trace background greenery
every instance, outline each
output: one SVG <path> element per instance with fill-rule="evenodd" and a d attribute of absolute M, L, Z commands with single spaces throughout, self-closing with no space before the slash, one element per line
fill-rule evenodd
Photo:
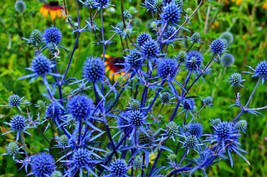
<path fill-rule="evenodd" d="M 214 98 L 213 108 L 205 108 L 200 114 L 201 120 L 207 133 L 213 131 L 208 123 L 210 119 L 219 117 L 225 121 L 231 121 L 239 112 L 239 108 L 228 107 L 235 102 L 233 89 L 226 81 L 233 72 L 248 71 L 247 65 L 254 67 L 261 61 L 266 60 L 267 54 L 267 2 L 258 0 L 218 0 L 204 3 L 198 12 L 186 27 L 192 32 L 181 31 L 181 35 L 190 36 L 194 32 L 201 32 L 202 44 L 193 46 L 195 50 L 199 48 L 204 52 L 205 62 L 209 60 L 210 52 L 206 50 L 212 40 L 219 37 L 222 32 L 229 31 L 234 34 L 234 42 L 228 49 L 235 57 L 235 63 L 232 67 L 225 69 L 219 64 L 215 64 L 212 68 L 213 75 L 205 75 L 206 83 L 199 81 L 189 95 L 197 95 L 203 97 L 210 96 Z M 27 8 L 23 15 L 16 12 L 14 6 L 15 0 L 2 0 L 0 9 L 0 105 L 8 104 L 8 97 L 14 93 L 24 97 L 32 103 L 30 110 L 34 116 L 41 111 L 34 107 L 38 100 L 49 101 L 40 94 L 45 90 L 39 80 L 29 84 L 28 80 L 16 80 L 20 77 L 28 73 L 24 68 L 30 65 L 34 52 L 21 37 L 29 38 L 30 34 L 33 29 L 43 30 L 52 24 L 50 17 L 44 18 L 38 13 L 43 4 L 36 0 L 25 0 Z M 264 116 L 256 116 L 249 114 L 245 114 L 240 118 L 248 120 L 248 129 L 246 134 L 241 137 L 242 147 L 249 153 L 244 155 L 250 162 L 251 166 L 234 154 L 234 168 L 230 168 L 229 160 L 223 160 L 217 165 L 208 170 L 208 176 L 266 176 L 267 172 L 266 148 L 267 141 L 263 139 L 267 136 L 266 122 L 267 110 L 261 111 Z M 83 61 L 90 55 L 99 56 L 103 53 L 101 45 L 91 44 L 97 41 L 92 33 L 85 32 L 81 35 L 72 65 L 67 76 L 80 78 Z M 15 164 L 11 157 L 5 156 L 0 156 L 0 176 L 25 176 L 23 170 L 17 172 L 21 165 Z M 61 18 L 55 20 L 55 26 L 61 29 L 63 36 L 61 45 L 71 50 L 75 41 L 76 33 L 72 34 L 71 27 Z M 34 136 L 25 136 L 29 153 L 36 154 L 49 146 L 36 130 L 29 130 Z M 110 30 L 121 20 L 119 5 L 117 9 L 112 7 L 113 13 L 106 9 L 104 19 L 106 39 L 113 34 Z M 138 12 L 133 18 L 142 20 L 141 26 L 134 26 L 134 32 L 131 37 L 135 39 L 139 32 L 149 32 L 145 25 L 152 15 L 142 8 L 137 8 Z M 257 79 L 247 74 L 243 74 L 245 88 L 239 88 L 242 103 L 247 100 L 256 83 Z M 259 107 L 266 106 L 267 91 L 266 84 L 260 85 L 249 107 Z M 113 57 L 123 57 L 123 52 L 119 38 L 115 36 L 113 44 L 107 47 L 107 53 Z M 17 113 L 15 109 L 6 109 L 0 106 L 0 122 L 1 130 L 5 132 L 3 122 L 9 121 L 12 116 Z M 70 56 L 68 52 L 61 50 L 61 61 L 59 67 L 60 74 L 64 72 Z M 183 41 L 169 48 L 169 56 L 173 57 L 181 50 L 186 50 L 186 46 Z M 15 138 L 11 135 L 0 137 L 0 154 L 5 153 L 7 143 Z M 75 0 L 67 0 L 69 13 L 76 22 Z M 82 8 L 80 3 L 81 26 L 84 26 L 89 15 L 88 9 Z M 184 0 L 184 9 L 189 8 L 195 9 L 199 0 Z M 117 108 L 121 109 L 125 108 L 129 94 L 125 92 Z M 131 6 L 140 7 L 141 0 L 132 0 L 132 3 L 125 2 L 125 10 Z M 167 108 L 171 110 L 164 113 L 166 122 L 171 115 L 173 104 Z M 177 77 L 178 82 L 184 80 L 186 72 L 182 71 Z M 182 122 L 184 114 L 182 114 L 174 120 L 178 123 Z M 163 155 L 158 164 L 166 162 L 167 153 Z M 155 115 L 161 105 L 158 101 L 153 111 Z M 200 97 L 197 101 L 197 110 L 201 108 L 201 100 Z M 54 136 L 49 129 L 45 134 L 50 138 Z M 209 15 L 207 29 L 204 25 Z M 172 142 L 168 141 L 165 145 L 172 146 Z M 113 0 L 112 5 L 121 2 Z M 99 13 L 96 22 L 99 27 L 99 18 Z M 178 159 L 183 154 L 178 153 Z M 155 93 L 149 92 L 151 97 Z M 103 136 L 102 141 L 107 141 Z M 89 90 L 88 95 L 92 95 Z"/>

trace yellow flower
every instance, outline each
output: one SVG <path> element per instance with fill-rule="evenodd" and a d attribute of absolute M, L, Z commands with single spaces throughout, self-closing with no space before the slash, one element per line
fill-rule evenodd
<path fill-rule="evenodd" d="M 66 14 L 65 16 L 62 11 L 64 11 L 64 10 L 58 3 L 58 1 L 52 1 L 48 4 L 44 4 L 41 8 L 40 11 L 40 14 L 44 16 L 46 19 L 48 14 L 50 15 L 52 20 L 55 20 L 58 16 L 58 18 L 62 17 L 64 19 L 66 18 Z"/>
<path fill-rule="evenodd" d="M 212 29 L 214 29 L 218 27 L 219 26 L 219 22 L 217 21 L 215 21 L 212 25 Z"/>
<path fill-rule="evenodd" d="M 267 11 L 267 0 L 262 4 L 262 6 L 261 7 Z"/>

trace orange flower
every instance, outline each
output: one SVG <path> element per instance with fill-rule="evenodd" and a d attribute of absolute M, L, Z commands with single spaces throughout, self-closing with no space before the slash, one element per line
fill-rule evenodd
<path fill-rule="evenodd" d="M 114 58 L 106 54 L 105 55 L 106 60 L 105 62 L 106 66 L 106 70 L 105 71 L 110 79 L 112 79 L 116 80 L 118 76 L 122 76 L 125 72 L 120 72 L 120 70 L 124 69 L 124 65 L 121 65 L 124 63 L 124 59 L 123 58 L 119 58 L 115 57 Z M 100 56 L 103 57 L 103 55 Z M 119 72 L 121 73 L 118 73 Z M 117 74 L 114 74 L 115 73 Z"/>
<path fill-rule="evenodd" d="M 267 0 L 262 4 L 262 8 L 266 10 L 267 12 Z"/>
<path fill-rule="evenodd" d="M 217 21 L 215 21 L 212 25 L 212 29 L 214 29 L 218 27 L 219 26 L 219 22 Z"/>
<path fill-rule="evenodd" d="M 50 2 L 48 3 L 50 4 L 45 4 L 41 7 L 40 12 L 40 14 L 44 16 L 46 18 L 48 14 L 50 15 L 52 20 L 55 20 L 58 16 L 58 18 L 62 17 L 64 20 L 66 17 L 67 16 L 63 14 L 62 9 L 64 12 L 64 10 L 58 3 L 58 1 L 52 1 Z"/>

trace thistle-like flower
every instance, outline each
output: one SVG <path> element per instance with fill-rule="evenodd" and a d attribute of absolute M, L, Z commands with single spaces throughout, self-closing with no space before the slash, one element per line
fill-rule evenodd
<path fill-rule="evenodd" d="M 169 59 L 162 59 L 158 61 L 158 76 L 164 79 L 168 77 L 170 77 L 170 79 L 174 78 L 175 77 L 177 72 L 176 69 L 178 65 L 176 61 L 172 59 L 168 58 Z"/>
<path fill-rule="evenodd" d="M 179 7 L 174 3 L 169 3 L 171 4 L 167 4 L 162 15 L 162 19 L 166 21 L 169 24 L 174 25 L 179 22 L 181 17 L 180 18 L 180 13 L 181 11 Z"/>
<path fill-rule="evenodd" d="M 197 136 L 195 137 L 198 138 L 202 135 L 203 129 L 202 125 L 199 123 L 191 123 L 189 126 L 188 133 L 191 135 Z"/>
<path fill-rule="evenodd" d="M 50 27 L 44 30 L 43 34 L 45 42 L 48 44 L 51 43 L 59 44 L 61 41 L 62 37 L 62 33 L 59 29 L 52 26 L 53 27 Z"/>
<path fill-rule="evenodd" d="M 20 13 L 23 13 L 25 11 L 26 7 L 26 3 L 22 0 L 18 0 L 17 2 L 16 0 L 15 7 L 16 11 Z"/>
<path fill-rule="evenodd" d="M 104 78 L 105 74 L 105 65 L 101 58 L 97 57 L 90 57 L 85 61 L 83 70 L 83 74 L 82 76 L 89 81 L 94 82 L 92 83 L 102 82 Z"/>
<path fill-rule="evenodd" d="M 223 32 L 220 37 L 222 39 L 226 39 L 227 43 L 227 45 L 231 44 L 232 43 L 234 39 L 232 33 L 228 32 Z"/>
<path fill-rule="evenodd" d="M 246 80 L 244 78 L 243 80 L 241 74 L 237 73 L 233 73 L 230 78 L 229 81 L 226 81 L 232 84 L 231 86 L 240 86 L 244 87 L 241 83 Z"/>
<path fill-rule="evenodd" d="M 255 69 L 251 68 L 253 67 L 247 66 L 255 72 L 247 72 L 245 73 L 253 74 L 252 77 L 257 77 L 261 79 L 262 79 L 262 83 L 264 83 L 265 79 L 267 79 L 267 61 L 263 61 L 261 62 L 257 65 Z"/>
<path fill-rule="evenodd" d="M 139 46 L 145 45 L 144 44 L 145 42 L 149 40 L 152 40 L 152 38 L 150 34 L 146 33 L 141 33 L 137 38 L 137 42 Z"/>
<path fill-rule="evenodd" d="M 50 154 L 43 153 L 39 153 L 39 154 L 33 156 L 32 158 L 31 167 L 32 171 L 31 171 L 35 176 L 42 177 L 50 176 L 56 168 L 55 162 L 53 158 Z"/>
<path fill-rule="evenodd" d="M 190 37 L 190 41 L 193 43 L 200 43 L 201 39 L 200 41 L 200 33 L 198 32 L 197 32 L 193 33 L 194 34 Z"/>
<path fill-rule="evenodd" d="M 221 65 L 225 67 L 229 67 L 234 64 L 234 62 L 235 60 L 233 55 L 232 54 L 224 53 L 222 56 L 220 62 L 221 60 Z"/>
<path fill-rule="evenodd" d="M 210 96 L 207 97 L 203 99 L 202 100 L 203 104 L 208 106 L 211 107 L 212 106 L 213 98 Z"/>
<path fill-rule="evenodd" d="M 12 156 L 13 160 L 15 160 L 15 156 L 18 154 L 24 154 L 23 152 L 19 152 L 20 148 L 21 149 L 18 145 L 18 144 L 14 142 L 10 142 L 8 145 L 7 147 L 6 145 L 7 153 L 1 154 L 4 155 L 8 155 Z"/>
<path fill-rule="evenodd" d="M 159 48 L 157 42 L 153 40 L 147 40 L 142 46 L 141 48 L 141 52 L 145 59 L 148 58 L 148 59 L 155 58 L 158 56 L 159 52 Z"/>
<path fill-rule="evenodd" d="M 225 46 L 225 45 L 222 39 L 217 39 L 213 40 L 210 46 L 211 50 L 214 54 L 220 54 L 223 50 Z"/>
<path fill-rule="evenodd" d="M 199 70 L 202 63 L 203 58 L 202 53 L 195 50 L 192 50 L 194 51 L 190 51 L 187 55 L 187 58 L 185 62 L 185 64 L 187 69 L 193 71 Z"/>

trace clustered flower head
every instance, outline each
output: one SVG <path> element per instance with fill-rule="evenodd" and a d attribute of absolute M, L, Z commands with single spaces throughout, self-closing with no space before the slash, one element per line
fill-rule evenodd
<path fill-rule="evenodd" d="M 138 144 L 141 145 L 145 146 L 149 146 L 153 143 L 154 139 L 153 132 L 150 130 L 149 130 L 145 132 L 141 131 L 139 132 L 138 137 Z"/>
<path fill-rule="evenodd" d="M 153 40 L 148 40 L 142 45 L 141 49 L 142 55 L 146 58 L 156 58 L 158 56 L 159 52 L 159 48 L 157 42 Z"/>
<path fill-rule="evenodd" d="M 187 54 L 187 58 L 185 62 L 186 68 L 189 70 L 194 71 L 200 69 L 200 67 L 202 63 L 203 58 L 202 53 L 195 50 L 192 51 L 191 51 Z"/>
<path fill-rule="evenodd" d="M 135 72 L 141 69 L 142 68 L 143 60 L 141 55 L 138 51 L 134 50 L 132 50 L 125 58 L 125 66 L 126 70 L 130 69 L 130 70 Z"/>
<path fill-rule="evenodd" d="M 57 28 L 53 26 L 51 27 L 50 27 L 44 30 L 43 34 L 45 42 L 48 44 L 48 43 L 52 43 L 59 44 L 61 42 L 62 36 L 62 32 Z"/>
<path fill-rule="evenodd" d="M 32 71 L 38 75 L 43 75 L 47 73 L 49 73 L 51 67 L 51 63 L 49 59 L 45 56 L 41 54 L 39 55 L 38 55 L 33 59 L 31 67 Z"/>
<path fill-rule="evenodd" d="M 46 110 L 46 116 L 51 118 L 54 119 L 59 119 L 61 114 L 62 114 L 62 110 L 61 109 L 58 105 L 58 103 L 53 102 L 49 104 Z"/>
<path fill-rule="evenodd" d="M 39 153 L 39 154 L 33 156 L 32 158 L 31 167 L 32 171 L 31 171 L 35 176 L 42 177 L 50 176 L 52 173 L 56 168 L 55 162 L 53 158 L 50 154 L 43 153 Z"/>
<path fill-rule="evenodd" d="M 37 29 L 34 29 L 31 34 L 30 37 L 29 43 L 31 43 L 35 45 L 36 46 L 38 46 L 41 42 L 42 44 L 44 37 L 43 39 L 43 35 L 41 31 Z"/>
<path fill-rule="evenodd" d="M 90 114 L 93 107 L 93 103 L 92 99 L 85 95 L 77 95 L 70 99 L 67 103 L 67 110 L 74 118 L 79 119 L 86 119 Z"/>
<path fill-rule="evenodd" d="M 232 33 L 228 32 L 223 32 L 220 37 L 221 39 L 225 39 L 227 41 L 227 45 L 232 43 L 234 39 L 233 40 L 233 36 Z"/>
<path fill-rule="evenodd" d="M 233 55 L 232 54 L 224 53 L 221 58 L 221 65 L 225 67 L 229 67 L 234 64 L 234 62 L 235 60 Z"/>
<path fill-rule="evenodd" d="M 146 33 L 141 33 L 137 38 L 137 42 L 139 46 L 142 46 L 146 41 L 151 40 L 152 40 L 152 38 L 150 34 Z"/>
<path fill-rule="evenodd" d="M 82 76 L 89 81 L 93 82 L 94 83 L 98 82 L 102 82 L 104 78 L 105 74 L 105 65 L 101 58 L 97 57 L 88 57 L 84 64 L 83 70 L 83 74 Z"/>
<path fill-rule="evenodd" d="M 210 96 L 207 97 L 202 100 L 204 105 L 206 105 L 210 107 L 212 106 L 213 98 Z"/>
<path fill-rule="evenodd" d="M 164 79 L 171 76 L 171 78 L 175 77 L 176 73 L 176 69 L 178 65 L 176 61 L 172 59 L 168 58 L 167 59 L 163 59 L 159 60 L 158 65 L 158 76 Z"/>
<path fill-rule="evenodd" d="M 180 62 L 185 62 L 187 58 L 187 53 L 184 51 L 180 51 L 177 56 L 176 59 Z"/>
<path fill-rule="evenodd" d="M 21 99 L 18 95 L 14 94 L 10 96 L 9 99 L 9 105 L 13 107 L 16 107 L 20 105 L 21 103 Z"/>
<path fill-rule="evenodd" d="M 255 74 L 253 75 L 261 78 L 262 78 L 262 79 L 264 83 L 264 79 L 267 79 L 267 61 L 263 61 L 257 65 L 255 69 Z"/>
<path fill-rule="evenodd" d="M 195 34 L 194 32 L 190 39 L 191 42 L 194 43 L 200 43 L 200 33 L 199 32 L 195 32 Z"/>
<path fill-rule="evenodd" d="M 161 100 L 163 104 L 168 104 L 170 102 L 171 98 L 170 94 L 167 92 L 163 92 L 161 95 Z"/>
<path fill-rule="evenodd" d="M 233 85 L 230 86 L 242 86 L 243 88 L 243 85 L 241 83 L 246 80 L 243 80 L 241 74 L 237 73 L 233 73 L 230 78 L 228 82 L 229 82 Z"/>
<path fill-rule="evenodd" d="M 145 117 L 141 110 L 131 110 L 133 111 L 129 111 L 128 115 L 129 117 L 130 123 L 134 126 L 140 126 L 144 124 L 144 119 Z"/>
<path fill-rule="evenodd" d="M 225 46 L 225 45 L 222 39 L 216 39 L 213 41 L 212 42 L 210 46 L 211 49 L 214 54 L 218 54 L 222 52 Z"/>
<path fill-rule="evenodd" d="M 180 12 L 181 12 L 179 8 L 176 4 L 172 3 L 168 4 L 167 5 L 164 9 L 164 11 L 162 15 L 162 19 L 166 21 L 167 23 L 171 24 L 175 24 L 180 21 Z"/>
<path fill-rule="evenodd" d="M 128 170 L 127 164 L 126 164 L 124 159 L 118 159 L 114 160 L 111 164 L 110 169 L 111 174 L 115 177 L 122 177 L 126 176 L 126 174 Z"/>
<path fill-rule="evenodd" d="M 192 98 L 188 98 L 184 100 L 183 107 L 185 110 L 194 110 L 195 106 L 195 102 Z"/>
<path fill-rule="evenodd" d="M 197 137 L 198 138 L 202 135 L 203 129 L 202 125 L 199 123 L 191 123 L 189 126 L 188 133 L 191 135 L 193 135 Z"/>
<path fill-rule="evenodd" d="M 17 2 L 16 0 L 15 7 L 16 11 L 20 13 L 23 13 L 25 11 L 26 7 L 26 3 L 22 0 L 18 0 Z"/>

